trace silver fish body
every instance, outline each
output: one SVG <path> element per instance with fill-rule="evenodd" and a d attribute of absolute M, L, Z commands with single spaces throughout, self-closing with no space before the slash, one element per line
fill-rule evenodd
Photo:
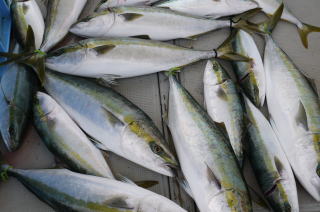
<path fill-rule="evenodd" d="M 75 173 L 65 169 L 50 169 L 28 170 L 16 169 L 3 165 L 2 170 L 6 169 L 10 176 L 15 177 L 42 200 L 47 203 L 53 208 L 58 211 L 69 211 L 90 212 L 94 211 L 101 212 L 138 212 L 187 212 L 171 200 L 138 186 L 111 179 Z"/>
<path fill-rule="evenodd" d="M 236 157 L 228 140 L 222 132 L 201 107 L 181 85 L 177 81 L 173 76 L 170 76 L 169 113 L 169 126 L 173 139 L 183 173 L 191 189 L 191 193 L 195 201 L 201 212 L 215 212 L 248 211 L 252 211 L 250 199 Z"/>
<path fill-rule="evenodd" d="M 37 101 L 34 107 L 34 120 L 36 128 L 41 137 L 46 145 L 51 151 L 76 172 L 110 178 L 114 178 L 112 173 L 101 152 L 94 145 L 61 107 L 57 102 L 48 95 L 39 91 L 37 94 Z"/>
<path fill-rule="evenodd" d="M 140 109 L 128 100 L 110 88 L 105 87 L 84 79 L 58 73 L 47 71 L 44 85 L 49 94 L 57 101 L 77 124 L 91 137 L 96 141 L 99 147 L 105 150 L 110 151 L 145 167 L 162 174 L 169 176 L 174 176 L 171 167 L 178 165 L 176 161 L 170 152 L 162 135 L 149 117 Z"/>
<path fill-rule="evenodd" d="M 46 21 L 46 25 L 44 37 L 43 42 L 40 48 L 42 52 L 47 52 L 65 37 L 68 32 L 71 25 L 75 23 L 83 9 L 87 1 L 88 0 L 50 0 L 48 3 L 48 9 Z"/>
<path fill-rule="evenodd" d="M 149 7 L 120 7 L 118 8 L 114 8 L 94 14 L 80 21 L 71 27 L 70 32 L 80 36 L 93 38 L 96 37 L 123 37 L 146 36 L 153 40 L 171 40 L 181 38 L 190 38 L 194 36 L 202 34 L 218 29 L 226 27 L 230 27 L 230 21 L 226 20 L 219 20 L 197 17 L 175 12 L 168 9 Z"/>
<path fill-rule="evenodd" d="M 80 41 L 72 45 L 61 48 L 49 54 L 46 60 L 46 65 L 49 69 L 68 74 L 96 78 L 120 78 L 133 77 L 171 69 L 182 66 L 204 59 L 217 56 L 214 51 L 199 51 L 176 46 L 175 45 L 154 41 L 131 38 L 112 38 L 110 39 L 89 39 Z"/>
<path fill-rule="evenodd" d="M 248 97 L 255 105 L 259 107 L 264 105 L 266 92 L 266 83 L 264 67 L 263 62 L 258 49 L 256 45 L 254 40 L 250 34 L 240 29 L 236 34 L 232 43 L 233 48 L 235 52 L 245 55 L 251 58 L 251 61 L 247 62 L 243 62 L 233 61 L 232 64 L 236 75 L 238 80 L 244 91 Z"/>
<path fill-rule="evenodd" d="M 247 140 L 248 148 L 247 154 L 252 165 L 256 178 L 265 197 L 274 211 L 285 211 L 298 212 L 299 208 L 297 190 L 294 176 L 288 160 L 279 142 L 277 137 L 268 121 L 264 116 L 246 96 L 244 100 L 249 121 L 248 133 L 250 138 Z"/>
<path fill-rule="evenodd" d="M 33 71 L 25 67 L 24 65 L 12 64 L 8 68 L 1 78 L 0 87 L 1 85 L 0 94 L 0 126 L 1 138 L 5 145 L 7 150 L 11 152 L 16 150 L 21 145 L 22 141 L 22 137 L 27 125 L 30 115 L 32 108 L 32 101 L 35 90 L 37 86 L 37 80 L 36 76 Z"/>
<path fill-rule="evenodd" d="M 147 6 L 159 0 L 102 0 L 98 6 L 96 10 L 97 11 L 99 12 L 109 8 L 119 7 L 124 6 Z"/>
<path fill-rule="evenodd" d="M 217 18 L 225 16 L 231 16 L 229 15 L 239 14 L 252 9 L 257 8 L 258 5 L 253 1 L 233 0 L 221 0 L 217 1 L 213 0 L 168 0 L 164 1 L 154 4 L 158 7 L 165 7 L 177 11 L 193 15 L 205 17 L 210 17 Z"/>
<path fill-rule="evenodd" d="M 244 136 L 245 131 L 244 118 L 244 113 L 241 101 L 237 87 L 231 79 L 226 72 L 220 65 L 217 61 L 208 61 L 205 69 L 203 81 L 204 85 L 204 95 L 206 108 L 208 113 L 213 120 L 218 123 L 222 123 L 225 125 L 229 138 L 230 142 L 241 167 L 243 166 L 243 147 L 242 140 Z"/>
<path fill-rule="evenodd" d="M 35 45 L 37 49 L 39 48 L 43 40 L 43 38 L 45 27 L 44 20 L 41 12 L 36 0 L 32 0 L 22 1 L 14 0 L 11 5 L 11 9 L 13 16 L 13 20 L 17 34 L 17 38 L 18 38 L 21 45 L 25 46 L 26 44 L 27 35 L 28 27 L 29 26 L 33 29 L 35 41 Z"/>
<path fill-rule="evenodd" d="M 291 61 L 289 57 L 280 49 L 270 36 L 266 37 L 265 57 L 264 59 L 267 83 L 267 100 L 271 121 L 278 136 L 281 144 L 296 176 L 305 189 L 318 201 L 320 201 L 320 107 L 318 98 L 306 78 L 301 74 L 297 68 Z"/>

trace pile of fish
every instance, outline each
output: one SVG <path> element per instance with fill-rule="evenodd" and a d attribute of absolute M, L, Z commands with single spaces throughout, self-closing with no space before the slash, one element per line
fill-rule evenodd
<path fill-rule="evenodd" d="M 177 179 L 185 190 L 193 199 L 201 212 L 252 212 L 252 193 L 243 176 L 245 159 L 249 160 L 263 196 L 269 208 L 277 212 L 299 212 L 299 207 L 295 176 L 302 185 L 316 200 L 320 202 L 320 105 L 317 95 L 305 77 L 272 38 L 271 33 L 281 18 L 296 25 L 304 47 L 308 47 L 307 35 L 311 32 L 320 32 L 320 28 L 303 23 L 277 0 L 105 0 L 101 1 L 95 11 L 88 17 L 78 20 L 83 9 L 91 1 L 83 0 L 51 0 L 47 3 L 45 19 L 36 0 L 13 0 L 11 7 L 14 24 L 15 49 L 11 52 L 1 52 L 0 56 L 8 59 L 0 65 L 9 65 L 0 82 L 0 138 L 7 151 L 14 152 L 20 147 L 26 127 L 31 119 L 46 146 L 68 169 L 21 170 L 4 163 L 0 165 L 1 178 L 13 176 L 41 199 L 57 211 L 83 211 L 182 212 L 186 210 L 167 198 L 146 189 L 151 183 L 135 183 L 117 173 L 113 173 L 101 151 L 111 152 L 160 174 Z M 112 88 L 114 81 L 120 78 L 135 77 L 165 71 L 170 83 L 167 123 L 173 139 L 175 150 L 170 149 L 164 136 L 146 113 Z M 207 60 L 204 72 L 203 85 L 206 109 L 202 107 L 180 83 L 175 76 L 181 68 L 201 60 Z M 180 47 L 163 41 L 178 39 L 192 39 L 208 32 L 227 27 L 231 29 L 231 33 L 221 45 L 210 51 Z M 261 34 L 265 39 L 265 53 L 262 59 L 251 33 Z M 85 39 L 57 48 L 56 47 L 69 32 Z M 263 23 L 253 23 L 248 19 L 262 11 L 270 16 Z M 235 79 L 220 65 L 216 58 L 231 61 Z M 263 113 L 268 108 L 268 116 Z"/>

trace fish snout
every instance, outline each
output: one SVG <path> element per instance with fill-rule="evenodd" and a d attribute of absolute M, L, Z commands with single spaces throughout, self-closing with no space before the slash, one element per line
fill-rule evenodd
<path fill-rule="evenodd" d="M 16 132 L 15 127 L 14 129 L 11 125 L 6 131 L 1 133 L 2 135 L 1 139 L 2 139 L 4 144 L 5 144 L 6 149 L 10 152 L 16 151 L 19 146 L 19 140 L 20 138 Z"/>

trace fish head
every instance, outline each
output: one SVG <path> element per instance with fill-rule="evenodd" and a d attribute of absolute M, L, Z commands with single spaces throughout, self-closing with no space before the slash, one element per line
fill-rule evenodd
<path fill-rule="evenodd" d="M 20 134 L 21 128 L 20 126 L 16 124 L 17 122 L 10 120 L 10 116 L 8 108 L 6 109 L 7 113 L 2 115 L 5 115 L 1 117 L 1 139 L 0 139 L 4 144 L 6 148 L 9 152 L 12 152 L 16 150 L 20 145 L 21 133 Z"/>
<path fill-rule="evenodd" d="M 157 128 L 153 126 L 151 122 L 142 120 L 136 121 L 126 119 L 127 125 L 123 131 L 122 135 L 122 139 L 123 143 L 122 146 L 124 150 L 130 154 L 131 160 L 161 174 L 172 177 L 174 176 L 173 168 L 177 168 L 178 164 L 175 158 L 166 145 L 163 137 Z"/>
<path fill-rule="evenodd" d="M 204 76 L 204 80 L 203 80 L 205 85 L 218 85 L 223 83 L 229 78 L 226 71 L 225 71 L 219 63 L 215 60 L 208 60 L 208 61 L 205 68 Z"/>
<path fill-rule="evenodd" d="M 35 111 L 34 111 L 37 115 L 39 119 L 44 120 L 55 110 L 55 105 L 57 104 L 54 99 L 47 94 L 46 94 L 42 92 L 37 92 L 36 96 L 36 100 L 34 108 Z"/>
<path fill-rule="evenodd" d="M 109 10 L 104 10 L 104 11 L 94 14 L 83 19 L 76 23 L 71 27 L 69 31 L 74 34 L 86 37 L 90 37 L 94 35 L 94 37 L 101 37 L 105 36 L 105 35 L 113 25 L 115 21 L 116 15 L 113 11 Z"/>
<path fill-rule="evenodd" d="M 17 70 L 16 65 L 12 65 L 2 76 L 0 86 L 1 86 L 0 93 L 0 123 L 1 139 L 4 144 L 9 152 L 13 152 L 20 146 L 21 142 L 22 133 L 24 129 L 25 125 L 21 124 L 28 118 L 25 111 L 17 105 L 15 95 L 16 88 L 16 84 L 15 80 L 17 77 Z"/>
<path fill-rule="evenodd" d="M 90 57 L 96 53 L 93 52 L 88 50 L 88 47 L 84 44 L 75 44 L 75 45 L 64 47 L 56 50 L 49 53 L 47 58 L 46 59 L 45 64 L 47 68 L 56 71 L 63 73 L 72 74 L 76 72 L 86 58 Z"/>
<path fill-rule="evenodd" d="M 288 212 L 295 211 L 299 211 L 299 207 L 298 200 L 296 194 L 296 188 L 291 183 L 291 187 L 290 188 L 290 183 L 285 180 L 279 180 L 271 189 L 268 193 L 265 194 L 265 196 L 274 211 L 284 211 Z"/>

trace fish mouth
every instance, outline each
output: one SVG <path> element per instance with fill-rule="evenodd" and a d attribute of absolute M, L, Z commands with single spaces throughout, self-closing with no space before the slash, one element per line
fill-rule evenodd
<path fill-rule="evenodd" d="M 169 162 L 165 162 L 167 163 L 163 163 L 162 168 L 163 166 L 164 170 L 163 174 L 168 176 L 171 177 L 175 177 L 176 175 L 177 170 L 179 167 L 179 165 L 175 162 L 176 163 Z"/>
<path fill-rule="evenodd" d="M 166 166 L 172 169 L 178 169 L 179 167 L 180 166 L 176 163 L 168 163 L 168 162 L 164 164 Z"/>
<path fill-rule="evenodd" d="M 176 175 L 176 173 L 174 169 L 167 165 L 163 165 L 163 171 L 160 172 L 164 175 L 165 175 L 169 177 L 175 177 Z"/>
<path fill-rule="evenodd" d="M 2 140 L 7 150 L 7 151 L 11 152 L 15 152 L 13 151 L 17 150 L 18 146 L 19 146 L 18 142 L 14 141 L 16 140 L 11 137 L 9 133 L 5 133 L 4 135 L 3 133 L 0 140 Z"/>

